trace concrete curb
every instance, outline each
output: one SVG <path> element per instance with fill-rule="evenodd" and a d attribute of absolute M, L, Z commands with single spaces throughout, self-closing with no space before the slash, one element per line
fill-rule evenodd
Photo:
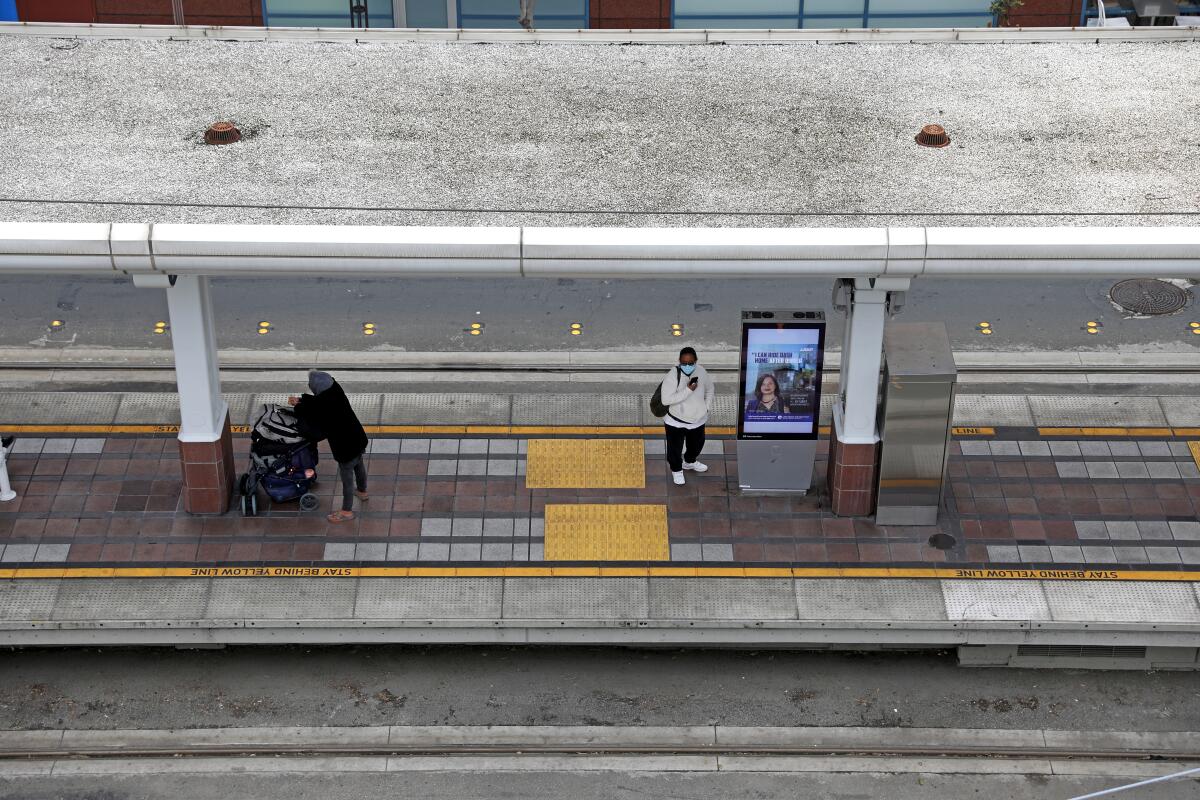
<path fill-rule="evenodd" d="M 1101 755 L 1193 759 L 1200 758 L 1200 732 L 1145 732 L 1014 729 L 829 727 L 755 727 L 709 725 L 701 726 L 409 726 L 327 727 L 296 726 L 190 729 L 62 730 L 0 731 L 0 749 L 10 754 L 25 752 L 56 756 L 152 751 L 307 750 L 321 749 L 398 751 L 503 749 L 560 752 L 659 750 L 730 752 L 775 751 L 794 754 L 878 753 L 893 754 L 938 752 L 971 755 L 1015 754 L 1054 757 L 1067 753 L 1084 757 Z"/>

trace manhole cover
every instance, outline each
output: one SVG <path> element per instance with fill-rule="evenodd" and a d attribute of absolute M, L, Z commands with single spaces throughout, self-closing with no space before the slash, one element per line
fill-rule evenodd
<path fill-rule="evenodd" d="M 1166 281 L 1154 279 L 1132 279 L 1119 282 L 1112 286 L 1109 293 L 1111 301 L 1121 308 L 1133 314 L 1152 315 L 1163 315 L 1177 312 L 1186 306 L 1190 298 L 1189 291 Z"/>
<path fill-rule="evenodd" d="M 957 542 L 954 536 L 944 533 L 938 533 L 929 537 L 928 544 L 933 547 L 940 550 L 949 550 L 955 547 Z"/>

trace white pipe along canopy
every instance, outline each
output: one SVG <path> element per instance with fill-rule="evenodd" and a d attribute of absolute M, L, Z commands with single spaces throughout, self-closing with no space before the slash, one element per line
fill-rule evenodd
<path fill-rule="evenodd" d="M 114 223 L 0 223 L 0 273 L 50 273 L 146 276 L 194 275 L 244 277 L 284 274 L 383 274 L 410 277 L 574 277 L 656 279 L 692 276 L 713 277 L 1001 278 L 1086 276 L 1091 277 L 1184 277 L 1200 273 L 1200 227 L 894 227 L 854 228 L 603 228 L 567 227 L 443 227 Z"/>

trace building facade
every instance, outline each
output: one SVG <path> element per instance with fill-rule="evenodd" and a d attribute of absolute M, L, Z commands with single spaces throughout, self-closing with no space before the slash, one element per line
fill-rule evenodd
<path fill-rule="evenodd" d="M 30 0 L 0 0 L 0 20 L 138 24 L 179 24 L 178 10 L 185 24 L 300 27 L 390 27 L 520 28 L 527 13 L 532 28 L 583 28 L 650 29 L 661 28 L 849 28 L 982 27 L 998 23 L 989 10 L 990 0 L 175 0 Z M 1082 0 L 1026 0 L 1003 21 L 1007 25 L 1068 27 L 1080 24 L 1087 15 Z"/>

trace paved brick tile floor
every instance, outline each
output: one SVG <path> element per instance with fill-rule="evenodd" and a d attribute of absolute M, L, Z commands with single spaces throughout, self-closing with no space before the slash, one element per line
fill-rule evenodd
<path fill-rule="evenodd" d="M 647 440 L 645 489 L 526 489 L 524 480 L 526 441 L 512 438 L 379 439 L 373 442 L 368 461 L 371 498 L 354 522 L 332 525 L 324 517 L 335 504 L 335 464 L 323 449 L 319 511 L 301 514 L 295 502 L 273 505 L 264 500 L 260 517 L 244 518 L 235 510 L 223 516 L 195 517 L 181 511 L 177 443 L 168 436 L 20 439 L 8 465 L 18 500 L 0 505 L 0 565 L 200 565 L 440 563 L 506 564 L 543 560 L 543 512 L 547 503 L 654 503 L 668 506 L 671 561 L 678 563 L 728 564 L 1094 567 L 1160 569 L 1200 564 L 1200 475 L 1184 440 L 1042 440 L 1031 430 L 1001 430 L 997 438 L 954 441 L 944 509 L 937 527 L 876 526 L 870 519 L 832 518 L 820 493 L 800 498 L 753 498 L 739 495 L 734 442 L 712 440 L 703 458 L 711 469 L 679 488 L 670 483 L 659 440 Z M 930 535 L 941 532 L 954 538 L 949 550 L 930 546 Z M 243 463 L 249 442 L 240 437 L 236 442 Z M 824 482 L 823 448 L 815 484 Z"/>

